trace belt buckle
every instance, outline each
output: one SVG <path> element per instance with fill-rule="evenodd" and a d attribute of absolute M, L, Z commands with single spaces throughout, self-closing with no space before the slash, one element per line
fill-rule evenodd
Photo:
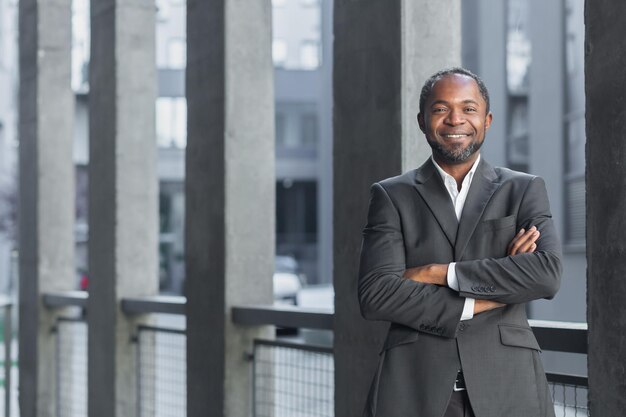
<path fill-rule="evenodd" d="M 466 386 L 463 374 L 461 371 L 459 371 L 456 378 L 453 389 L 456 392 L 460 391 L 464 391 L 466 390 Z"/>

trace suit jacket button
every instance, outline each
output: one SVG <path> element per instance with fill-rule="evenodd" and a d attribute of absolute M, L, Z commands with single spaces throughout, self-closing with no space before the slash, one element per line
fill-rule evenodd
<path fill-rule="evenodd" d="M 424 324 L 420 324 L 419 328 L 422 330 L 424 330 L 425 326 Z"/>
<path fill-rule="evenodd" d="M 491 285 L 489 288 L 490 293 L 491 292 L 495 292 L 496 289 L 495 286 Z"/>
<path fill-rule="evenodd" d="M 480 292 L 485 292 L 485 287 L 481 286 L 479 289 Z"/>
<path fill-rule="evenodd" d="M 459 330 L 461 331 L 465 330 L 466 326 L 465 323 L 461 323 L 459 326 Z"/>

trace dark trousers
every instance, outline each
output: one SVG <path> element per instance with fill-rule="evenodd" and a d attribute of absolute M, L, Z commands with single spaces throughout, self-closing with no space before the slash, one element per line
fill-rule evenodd
<path fill-rule="evenodd" d="M 451 398 L 445 413 L 443 417 L 476 417 L 471 407 L 469 399 L 466 391 L 453 391 Z"/>

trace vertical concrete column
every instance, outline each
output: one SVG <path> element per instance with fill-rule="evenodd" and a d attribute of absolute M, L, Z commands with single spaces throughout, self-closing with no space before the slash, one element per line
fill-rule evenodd
<path fill-rule="evenodd" d="M 626 79 L 623 75 L 626 59 L 623 42 L 624 28 L 619 22 L 626 11 L 626 4 L 612 2 L 608 0 L 600 0 L 585 3 L 585 24 L 586 28 L 585 53 L 587 161 L 586 185 L 587 199 L 587 318 L 589 326 L 588 353 L 589 401 L 591 416 L 620 416 L 626 408 L 624 392 L 626 353 L 626 273 L 626 215 L 626 143 L 623 132 L 626 128 L 625 97 L 626 93 Z"/>
<path fill-rule="evenodd" d="M 358 258 L 369 199 L 369 187 L 373 182 L 419 166 L 430 154 L 430 149 L 419 129 L 416 121 L 421 86 L 428 76 L 442 68 L 461 64 L 461 1 L 449 1 L 444 8 L 436 2 L 408 0 L 384 1 L 366 0 L 357 2 L 336 1 L 334 11 L 334 245 L 335 331 L 335 416 L 361 416 L 387 325 L 367 322 L 361 318 L 357 298 Z"/>
<path fill-rule="evenodd" d="M 137 356 L 131 338 L 136 324 L 145 321 L 146 317 L 128 318 L 120 311 L 120 300 L 125 297 L 157 294 L 158 288 L 158 184 L 156 165 L 155 103 L 156 97 L 155 38 L 155 6 L 150 0 L 99 0 L 91 4 L 91 50 L 89 108 L 90 133 L 89 242 L 90 293 L 88 308 L 89 339 L 88 346 L 88 361 L 89 417 L 134 416 L 137 410 Z"/>
<path fill-rule="evenodd" d="M 272 281 L 275 241 L 275 188 L 273 70 L 271 55 L 271 1 L 245 0 L 189 0 L 187 4 L 187 50 L 186 91 L 188 107 L 188 132 L 186 158 L 186 226 L 187 364 L 187 413 L 188 417 L 209 416 L 237 417 L 251 415 L 251 368 L 246 356 L 255 337 L 272 337 L 271 327 L 240 327 L 231 322 L 230 309 L 235 305 L 272 303 Z"/>
<path fill-rule="evenodd" d="M 20 236 L 19 351 L 20 410 L 23 417 L 54 416 L 56 387 L 54 334 L 50 332 L 58 313 L 45 310 L 40 298 L 44 292 L 70 290 L 75 285 L 74 260 L 74 171 L 72 159 L 72 134 L 74 102 L 70 79 L 71 17 L 71 0 L 25 0 L 19 2 L 19 22 L 20 104 L 19 127 L 20 146 L 19 153 L 20 191 L 19 232 Z"/>

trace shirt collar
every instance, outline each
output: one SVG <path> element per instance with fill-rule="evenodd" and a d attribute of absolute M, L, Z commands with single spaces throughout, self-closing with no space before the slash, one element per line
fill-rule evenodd
<path fill-rule="evenodd" d="M 481 156 L 479 153 L 478 157 L 470 170 L 463 180 L 464 185 L 468 180 L 468 183 L 472 181 L 473 176 L 477 168 L 481 158 Z M 446 178 L 451 177 L 449 178 L 455 179 L 451 175 L 446 172 L 440 167 L 431 155 L 431 160 L 439 173 L 442 179 L 445 183 Z"/>

